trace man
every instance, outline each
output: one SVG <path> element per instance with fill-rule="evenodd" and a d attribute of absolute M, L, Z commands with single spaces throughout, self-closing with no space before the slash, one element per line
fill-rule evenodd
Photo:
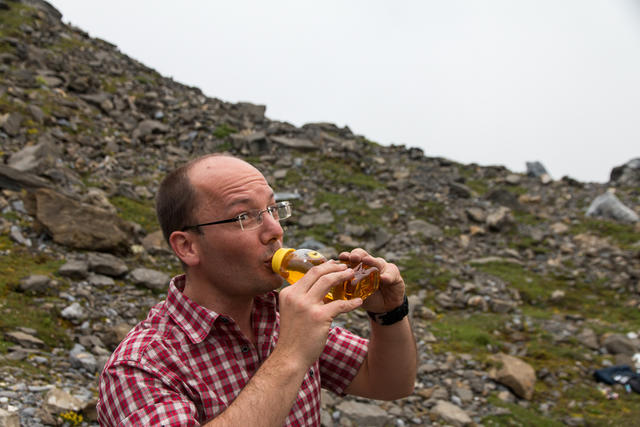
<path fill-rule="evenodd" d="M 157 213 L 165 237 L 182 263 L 185 273 L 172 279 L 166 300 L 152 308 L 146 320 L 137 325 L 120 344 L 107 363 L 101 376 L 98 414 L 101 425 L 241 426 L 320 425 L 320 386 L 341 394 L 350 394 L 377 399 L 396 399 L 412 394 L 416 372 L 416 346 L 406 314 L 405 286 L 397 267 L 360 249 L 339 255 L 342 260 L 361 261 L 380 268 L 381 288 L 363 304 L 360 299 L 323 303 L 323 297 L 332 286 L 353 277 L 353 271 L 343 263 L 329 262 L 316 266 L 294 285 L 275 292 L 281 285 L 281 279 L 270 267 L 272 255 L 282 246 L 283 230 L 279 221 L 291 215 L 290 205 L 285 202 L 276 204 L 273 191 L 259 171 L 242 160 L 228 156 L 210 155 L 192 161 L 168 175 L 162 183 L 157 196 Z M 363 339 L 341 328 L 332 328 L 333 318 L 362 306 L 372 316 L 370 340 Z"/>

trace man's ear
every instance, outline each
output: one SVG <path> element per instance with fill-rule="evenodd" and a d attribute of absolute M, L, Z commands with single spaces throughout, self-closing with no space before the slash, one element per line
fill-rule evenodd
<path fill-rule="evenodd" d="M 197 237 L 196 233 L 192 233 L 184 231 L 174 231 L 169 238 L 169 242 L 174 252 L 182 262 L 188 266 L 192 266 L 199 263 L 199 254 L 197 245 L 195 241 Z"/>

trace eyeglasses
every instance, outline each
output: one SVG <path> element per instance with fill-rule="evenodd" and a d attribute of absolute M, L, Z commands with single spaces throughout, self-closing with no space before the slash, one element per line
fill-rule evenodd
<path fill-rule="evenodd" d="M 180 231 L 185 231 L 189 229 L 196 229 L 200 227 L 225 223 L 238 222 L 243 231 L 257 228 L 263 223 L 262 214 L 268 212 L 275 220 L 280 221 L 290 217 L 292 212 L 292 206 L 290 202 L 286 201 L 283 201 L 269 206 L 265 209 L 261 210 L 250 210 L 242 213 L 233 218 L 183 227 Z"/>

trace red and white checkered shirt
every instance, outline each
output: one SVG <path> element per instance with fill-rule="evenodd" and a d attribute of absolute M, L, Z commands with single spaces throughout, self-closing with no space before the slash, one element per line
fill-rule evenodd
<path fill-rule="evenodd" d="M 101 376 L 97 408 L 100 425 L 108 426 L 197 426 L 223 412 L 240 392 L 275 347 L 279 332 L 279 314 L 277 310 L 277 292 L 271 292 L 254 300 L 253 325 L 258 347 L 247 340 L 233 320 L 199 306 L 182 294 L 186 277 L 182 274 L 171 281 L 166 299 L 151 309 L 147 319 L 137 325 L 120 344 L 106 364 Z M 325 388 L 341 395 L 357 373 L 367 353 L 368 341 L 336 326 L 331 329 L 324 351 L 305 376 L 296 401 L 284 424 L 288 426 L 320 426 L 320 387 Z"/>

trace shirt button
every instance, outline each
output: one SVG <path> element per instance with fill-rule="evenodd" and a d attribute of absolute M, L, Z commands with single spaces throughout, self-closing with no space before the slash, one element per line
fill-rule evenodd
<path fill-rule="evenodd" d="M 249 352 L 249 347 L 245 345 L 241 347 L 241 349 L 242 353 L 246 353 Z"/>

